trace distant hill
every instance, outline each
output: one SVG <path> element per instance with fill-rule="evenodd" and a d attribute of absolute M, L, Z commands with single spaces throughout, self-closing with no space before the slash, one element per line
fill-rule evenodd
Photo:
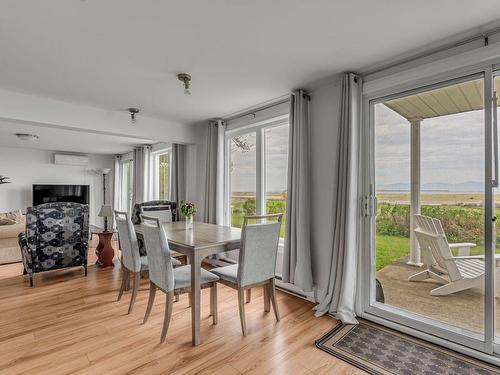
<path fill-rule="evenodd" d="M 443 183 L 439 182 L 435 183 L 428 183 L 422 185 L 422 191 L 430 191 L 437 192 L 435 191 L 452 192 L 480 192 L 484 190 L 484 185 L 482 182 L 470 181 L 459 183 L 454 184 L 450 183 Z M 382 185 L 377 186 L 377 190 L 382 191 L 410 191 L 410 184 L 401 183 L 392 184 Z"/>

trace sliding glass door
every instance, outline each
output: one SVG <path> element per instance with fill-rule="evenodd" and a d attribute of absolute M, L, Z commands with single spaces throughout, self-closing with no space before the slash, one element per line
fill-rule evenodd
<path fill-rule="evenodd" d="M 415 329 L 489 354 L 493 352 L 495 318 L 500 319 L 494 292 L 495 214 L 494 193 L 497 156 L 493 92 L 493 73 L 488 68 L 472 74 L 394 94 L 370 98 L 367 110 L 371 143 L 368 163 L 369 185 L 365 188 L 376 209 L 366 217 L 370 224 L 369 262 L 364 265 L 370 277 L 366 282 L 370 292 L 365 296 L 364 309 L 368 317 L 373 316 Z M 496 328 L 496 339 L 500 342 L 500 328 Z"/>

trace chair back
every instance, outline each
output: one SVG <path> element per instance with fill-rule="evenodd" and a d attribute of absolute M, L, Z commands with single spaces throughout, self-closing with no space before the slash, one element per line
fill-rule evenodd
<path fill-rule="evenodd" d="M 158 218 L 141 215 L 143 237 L 147 251 L 147 255 L 149 268 L 149 275 L 150 281 L 165 292 L 172 291 L 174 288 L 174 279 L 173 268 L 171 260 L 170 251 L 167 238 L 165 233 Z"/>
<path fill-rule="evenodd" d="M 430 217 L 416 214 L 414 216 L 416 224 L 416 228 L 431 234 L 436 234 L 445 235 L 444 230 L 440 221 L 440 220 Z M 421 247 L 422 260 L 426 266 L 431 267 L 440 267 L 436 261 L 431 253 L 429 249 Z"/>
<path fill-rule="evenodd" d="M 241 246 L 239 256 L 239 264 L 237 277 L 239 286 L 247 286 L 268 280 L 275 277 L 276 260 L 279 241 L 282 218 L 283 214 L 245 217 L 242 229 L 241 240 Z M 249 219 L 255 219 L 259 221 L 270 219 L 275 218 L 277 222 L 271 222 L 252 224 L 248 224 Z"/>
<path fill-rule="evenodd" d="M 420 245 L 421 249 L 429 251 L 437 263 L 442 269 L 446 270 L 452 282 L 463 278 L 455 262 L 445 235 L 441 233 L 433 233 L 422 228 L 417 228 L 414 232 Z"/>
<path fill-rule="evenodd" d="M 129 270 L 133 272 L 139 272 L 141 268 L 139 249 L 136 233 L 132 222 L 127 212 L 115 211 L 115 221 L 118 232 L 120 247 L 122 254 L 122 264 Z"/>
<path fill-rule="evenodd" d="M 160 223 L 170 223 L 173 221 L 172 214 L 171 205 L 155 205 L 153 206 L 141 206 L 141 216 L 143 215 L 149 217 L 154 217 L 159 219 Z"/>
<path fill-rule="evenodd" d="M 172 201 L 164 200 L 157 200 L 153 201 L 149 201 L 135 204 L 133 210 L 131 221 L 135 224 L 141 224 L 141 216 L 144 207 L 155 206 L 169 206 L 172 214 L 172 221 L 178 221 L 177 212 L 177 203 Z"/>
<path fill-rule="evenodd" d="M 33 264 L 36 272 L 80 265 L 85 265 L 87 261 L 87 255 L 89 235 L 89 206 L 84 204 L 63 202 L 54 202 L 27 208 L 26 218 L 26 235 L 27 245 L 31 251 Z"/>

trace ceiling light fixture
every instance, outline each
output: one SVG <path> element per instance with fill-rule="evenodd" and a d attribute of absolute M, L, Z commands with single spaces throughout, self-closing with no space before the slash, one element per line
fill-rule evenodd
<path fill-rule="evenodd" d="M 15 135 L 20 139 L 24 141 L 36 141 L 40 138 L 37 135 L 25 133 L 16 133 Z"/>
<path fill-rule="evenodd" d="M 191 77 L 189 74 L 185 73 L 181 73 L 177 75 L 177 77 L 184 85 L 184 94 L 189 95 L 191 94 L 190 90 L 191 82 Z"/>
<path fill-rule="evenodd" d="M 136 115 L 140 112 L 139 108 L 130 107 L 132 108 L 128 108 L 129 114 L 130 112 L 131 120 L 132 124 L 135 124 L 137 120 L 136 117 Z"/>

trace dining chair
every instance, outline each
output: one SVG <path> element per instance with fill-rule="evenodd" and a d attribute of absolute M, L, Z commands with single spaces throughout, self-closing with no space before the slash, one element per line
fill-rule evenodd
<path fill-rule="evenodd" d="M 142 225 L 142 230 L 147 251 L 147 255 L 149 267 L 150 289 L 148 304 L 144 318 L 143 323 L 146 323 L 150 315 L 153 305 L 157 289 L 159 289 L 166 294 L 166 303 L 163 326 L 160 342 L 163 343 L 166 337 L 172 313 L 174 296 L 191 292 L 191 266 L 187 265 L 173 268 L 172 263 L 172 259 L 166 235 L 158 218 L 141 215 Z M 200 276 L 200 289 L 210 288 L 210 307 L 213 324 L 217 324 L 218 317 L 217 306 L 217 283 L 219 277 L 208 271 L 202 268 Z"/>
<path fill-rule="evenodd" d="M 150 217 L 155 217 L 159 219 L 160 223 L 173 223 L 173 212 L 171 208 L 173 203 L 166 204 L 166 202 L 156 201 L 158 204 L 154 205 L 155 200 L 150 202 L 143 204 L 139 206 L 139 222 L 141 222 L 142 215 Z M 180 261 L 184 264 L 188 264 L 188 258 L 184 255 L 174 251 L 170 251 L 172 257 L 173 257 Z M 138 238 L 140 254 L 144 254 L 147 250 L 143 244 L 142 238 Z"/>
<path fill-rule="evenodd" d="M 131 298 L 128 311 L 128 315 L 131 313 L 135 302 L 140 282 L 140 273 L 148 270 L 147 258 L 144 256 L 140 256 L 139 251 L 136 234 L 133 225 L 127 212 L 115 211 L 115 221 L 118 232 L 119 241 L 122 258 L 121 256 L 122 272 L 122 281 L 117 301 L 120 301 L 124 291 L 127 289 L 130 282 L 130 277 L 133 276 L 133 285 Z"/>
<path fill-rule="evenodd" d="M 132 222 L 127 212 L 115 211 L 115 219 L 118 235 L 121 253 L 122 275 L 122 281 L 117 301 L 120 301 L 125 290 L 128 290 L 131 276 L 133 277 L 133 284 L 131 298 L 128 311 L 128 315 L 132 312 L 140 284 L 140 277 L 142 272 L 147 272 L 149 269 L 147 256 L 140 256 L 136 233 Z M 179 261 L 175 260 L 175 265 L 181 265 Z"/>
<path fill-rule="evenodd" d="M 221 283 L 238 291 L 238 300 L 241 326 L 244 337 L 247 334 L 245 312 L 245 298 L 244 293 L 254 287 L 263 286 L 264 292 L 264 311 L 270 312 L 270 304 L 272 303 L 276 320 L 279 321 L 280 317 L 275 290 L 275 276 L 276 260 L 282 220 L 283 214 L 271 214 L 273 215 L 249 216 L 244 218 L 241 235 L 241 244 L 238 264 L 215 268 L 210 271 L 218 276 Z M 248 220 L 256 220 L 257 224 L 248 224 Z M 276 219 L 276 222 L 267 222 L 270 219 Z M 247 303 L 250 297 L 247 293 Z M 262 223 L 263 220 L 267 221 Z"/>
<path fill-rule="evenodd" d="M 141 210 L 140 214 L 145 215 L 149 217 L 155 217 L 159 219 L 161 223 L 169 223 L 173 222 L 171 206 L 169 205 L 161 205 L 147 206 L 143 205 L 145 206 L 141 206 Z"/>

